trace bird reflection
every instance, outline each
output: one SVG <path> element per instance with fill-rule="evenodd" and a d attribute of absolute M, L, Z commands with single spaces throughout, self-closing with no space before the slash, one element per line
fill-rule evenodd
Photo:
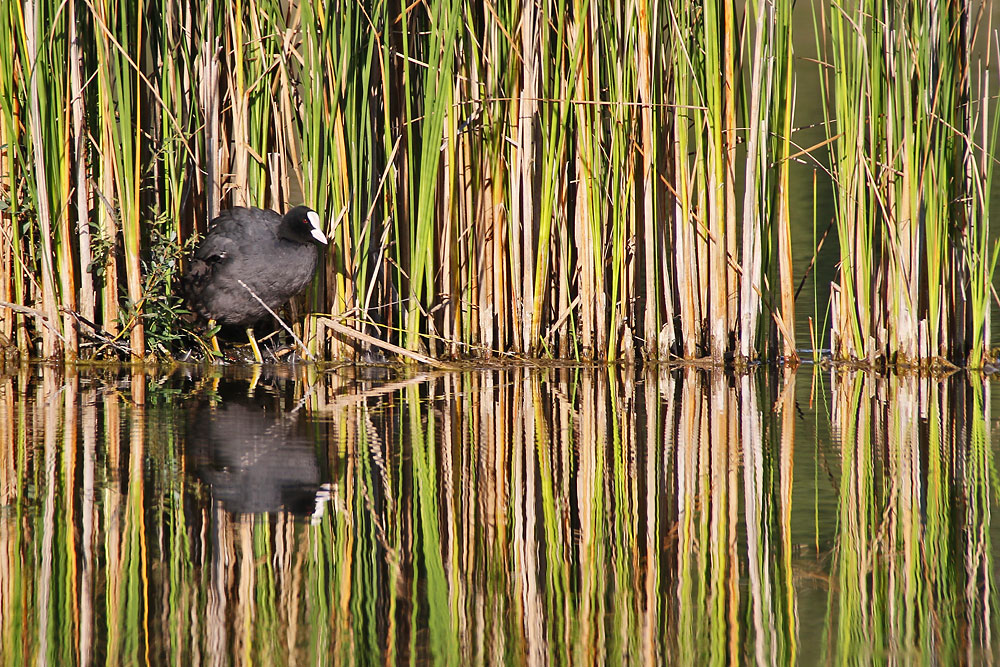
<path fill-rule="evenodd" d="M 227 510 L 236 514 L 252 514 L 285 511 L 301 516 L 318 517 L 324 498 L 328 497 L 327 486 L 323 482 L 314 440 L 304 415 L 284 409 L 285 380 L 267 377 L 261 385 L 233 380 L 220 380 L 211 400 L 202 400 L 193 410 L 188 432 L 189 451 L 193 456 L 198 476 L 210 487 L 213 498 Z"/>

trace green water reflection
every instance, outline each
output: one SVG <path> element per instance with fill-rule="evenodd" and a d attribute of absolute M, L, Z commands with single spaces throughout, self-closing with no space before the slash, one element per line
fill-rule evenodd
<path fill-rule="evenodd" d="M 861 373 L 766 372 L 740 378 L 691 368 L 657 371 L 550 369 L 415 375 L 315 369 L 177 369 L 167 374 L 23 367 L 0 377 L 0 453 L 0 650 L 3 664 L 397 663 L 771 663 L 849 661 L 982 662 L 997 654 L 993 504 L 996 474 L 990 435 L 990 386 L 974 376 L 881 378 Z"/>

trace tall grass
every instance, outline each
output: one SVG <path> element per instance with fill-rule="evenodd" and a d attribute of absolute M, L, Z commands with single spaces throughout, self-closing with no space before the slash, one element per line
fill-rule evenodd
<path fill-rule="evenodd" d="M 126 347 L 134 358 L 180 353 L 178 274 L 192 244 L 222 206 L 250 204 L 278 210 L 303 202 L 323 212 L 333 243 L 305 307 L 408 348 L 443 357 L 529 356 L 587 360 L 771 359 L 796 357 L 789 177 L 795 93 L 791 5 L 781 2 L 544 0 L 325 3 L 254 0 L 198 8 L 178 0 L 158 0 L 117 13 L 105 2 L 2 2 L 0 113 L 3 219 L 0 283 L 4 337 L 40 356 L 104 356 Z M 970 60 L 977 27 L 965 5 L 938 3 L 911 9 L 875 1 L 820 9 L 815 23 L 824 65 L 842 267 L 834 296 L 836 354 L 842 358 L 943 359 L 978 364 L 986 352 L 992 255 L 987 213 L 992 128 L 985 74 Z M 314 351 L 335 359 L 355 354 L 354 343 L 307 319 L 305 335 Z"/>
<path fill-rule="evenodd" d="M 876 1 L 840 4 L 820 11 L 816 34 L 824 61 L 824 77 L 841 256 L 840 273 L 834 290 L 833 347 L 837 358 L 885 360 L 905 366 L 946 361 L 979 365 L 984 357 L 991 305 L 982 297 L 992 280 L 995 251 L 991 251 L 988 228 L 990 160 L 995 140 L 986 127 L 995 125 L 995 112 L 989 109 L 988 78 L 973 69 L 972 46 L 985 38 L 987 54 L 993 41 L 969 2 L 906 4 Z"/>

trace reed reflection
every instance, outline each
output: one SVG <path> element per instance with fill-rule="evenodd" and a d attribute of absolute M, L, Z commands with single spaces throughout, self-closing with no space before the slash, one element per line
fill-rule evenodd
<path fill-rule="evenodd" d="M 989 422 L 988 395 L 980 380 L 959 373 L 943 381 L 910 375 L 880 378 L 860 373 L 834 377 L 832 392 L 833 419 L 842 454 L 837 547 L 834 566 L 838 596 L 831 596 L 831 615 L 825 652 L 846 655 L 946 655 L 965 663 L 991 662 L 996 655 L 993 548 L 990 528 L 993 487 L 997 482 L 987 428 Z"/>
<path fill-rule="evenodd" d="M 765 664 L 884 658 L 976 662 L 994 657 L 997 641 L 991 532 L 993 453 L 988 436 L 990 387 L 963 375 L 944 380 L 842 373 L 828 376 L 829 391 L 788 371 L 736 376 L 689 368 L 639 374 L 613 369 L 512 370 L 406 376 L 373 382 L 348 370 L 275 369 L 259 378 L 234 369 L 176 372 L 168 377 L 100 372 L 65 374 L 50 368 L 25 368 L 0 383 L 0 460 L 0 663 L 49 662 L 181 663 L 226 662 L 410 661 L 547 663 L 744 661 Z"/>

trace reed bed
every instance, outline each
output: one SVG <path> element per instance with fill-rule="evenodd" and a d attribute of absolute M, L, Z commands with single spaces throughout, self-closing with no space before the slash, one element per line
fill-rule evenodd
<path fill-rule="evenodd" d="M 333 243 L 304 307 L 394 343 L 438 357 L 538 357 L 584 360 L 665 361 L 676 358 L 749 361 L 797 357 L 789 172 L 793 165 L 795 85 L 790 2 L 549 0 L 285 3 L 256 0 L 234 4 L 157 0 L 119 11 L 105 2 L 1 1 L 0 8 L 1 335 L 24 355 L 169 357 L 191 346 L 176 283 L 187 253 L 221 206 L 252 205 L 281 210 L 304 201 L 324 214 Z M 988 355 L 990 295 L 995 249 L 987 224 L 994 122 L 985 72 L 970 54 L 987 33 L 969 3 L 933 3 L 919 10 L 873 0 L 817 7 L 815 24 L 824 77 L 842 268 L 832 298 L 832 350 L 837 358 L 913 362 L 935 358 L 979 366 Z M 307 317 L 304 335 L 315 353 L 338 359 L 356 354 L 356 344 Z"/>
<path fill-rule="evenodd" d="M 997 247 L 989 238 L 989 202 L 997 116 L 982 63 L 973 62 L 972 47 L 989 34 L 991 6 L 962 2 L 895 3 L 878 1 L 846 3 L 816 12 L 818 47 L 823 56 L 821 76 L 829 110 L 828 122 L 841 262 L 832 297 L 832 344 L 835 357 L 868 360 L 883 359 L 901 366 L 924 365 L 942 360 L 979 366 L 986 355 L 990 328 L 990 294 Z"/>

